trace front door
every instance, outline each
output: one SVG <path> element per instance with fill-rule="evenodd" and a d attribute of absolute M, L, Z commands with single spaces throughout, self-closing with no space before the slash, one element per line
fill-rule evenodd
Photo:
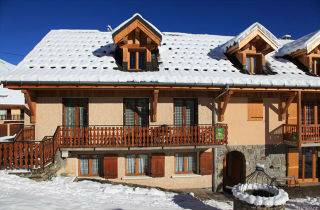
<path fill-rule="evenodd" d="M 301 148 L 301 150 L 299 154 L 299 178 L 300 182 L 306 183 L 311 182 L 318 182 L 319 178 L 319 154 L 320 150 L 315 147 L 303 147 L 305 148 Z"/>
<path fill-rule="evenodd" d="M 64 109 L 63 118 L 63 126 L 69 128 L 80 128 L 87 127 L 88 125 L 88 99 L 80 98 L 66 98 L 64 99 L 63 100 Z"/>
<path fill-rule="evenodd" d="M 228 187 L 231 187 L 239 183 L 243 183 L 245 181 L 246 171 L 245 157 L 244 157 L 243 153 L 242 153 L 238 151 L 232 151 L 227 154 L 225 158 L 224 169 L 223 183 L 225 191 L 226 190 L 228 190 Z"/>

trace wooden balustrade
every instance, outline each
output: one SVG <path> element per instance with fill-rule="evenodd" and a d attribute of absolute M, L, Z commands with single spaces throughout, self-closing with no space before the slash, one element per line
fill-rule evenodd
<path fill-rule="evenodd" d="M 91 147 L 151 147 L 174 146 L 203 145 L 212 145 L 227 144 L 227 126 L 222 124 L 218 124 L 216 125 L 209 125 L 187 126 L 180 127 L 176 126 L 155 126 L 141 127 L 111 126 L 91 126 L 83 128 L 75 128 L 59 127 L 58 141 L 59 147 L 69 148 L 76 147 L 80 148 Z"/>
<path fill-rule="evenodd" d="M 33 125 L 31 126 L 23 126 L 22 130 L 21 128 L 20 130 L 17 134 L 14 140 L 15 141 L 30 141 L 35 140 L 35 129 Z"/>
<path fill-rule="evenodd" d="M 31 169 L 43 168 L 49 163 L 53 162 L 54 153 L 55 153 L 53 146 L 53 137 L 43 139 L 42 141 L 24 141 L 10 142 L 0 143 L 0 169 L 26 169 L 30 170 Z"/>
<path fill-rule="evenodd" d="M 301 143 L 320 143 L 320 125 L 302 125 L 301 128 Z M 284 124 L 283 127 L 283 138 L 285 141 L 294 142 L 298 143 L 299 140 L 298 127 L 299 126 L 295 125 Z"/>

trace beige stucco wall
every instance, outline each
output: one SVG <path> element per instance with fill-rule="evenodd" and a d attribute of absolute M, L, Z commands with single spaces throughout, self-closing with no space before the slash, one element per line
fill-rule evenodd
<path fill-rule="evenodd" d="M 57 126 L 62 125 L 62 107 L 61 98 L 55 97 L 40 97 L 42 98 L 37 98 L 36 117 L 35 132 L 36 140 L 41 140 L 44 136 L 49 135 L 53 135 L 57 127 Z"/>
<path fill-rule="evenodd" d="M 279 99 L 275 98 L 267 98 L 263 99 L 264 107 L 264 115 L 262 121 L 248 121 L 248 104 L 247 106 L 248 99 L 243 97 L 238 97 L 236 98 L 232 98 L 227 107 L 224 117 L 225 119 L 223 123 L 226 123 L 228 126 L 228 144 L 233 145 L 258 145 L 272 143 L 276 143 L 277 139 L 274 138 L 272 134 L 275 129 L 285 122 L 285 120 L 281 121 L 279 119 Z"/>
<path fill-rule="evenodd" d="M 118 160 L 118 179 L 111 179 L 111 181 L 119 183 L 125 183 L 143 185 L 143 186 L 158 187 L 169 189 L 194 188 L 210 188 L 212 185 L 212 175 L 196 175 L 198 174 L 190 175 L 175 175 L 175 161 L 174 154 L 177 152 L 186 152 L 188 151 L 183 151 L 178 151 L 165 152 L 165 176 L 163 177 L 155 178 L 144 176 L 137 177 L 133 176 L 125 176 L 126 165 L 126 161 L 125 154 L 121 152 L 118 152 L 119 155 Z M 66 163 L 63 168 L 59 170 L 58 174 L 62 174 L 70 176 L 78 176 L 78 158 L 67 158 Z M 199 158 L 197 158 L 198 162 L 198 172 L 199 170 Z M 210 149 L 205 152 L 212 151 Z"/>
<path fill-rule="evenodd" d="M 122 125 L 123 123 L 123 99 L 121 98 L 96 97 L 94 98 L 90 98 L 89 101 L 89 125 Z"/>

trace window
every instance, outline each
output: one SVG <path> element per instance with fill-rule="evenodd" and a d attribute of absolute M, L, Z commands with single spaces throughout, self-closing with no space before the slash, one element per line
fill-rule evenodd
<path fill-rule="evenodd" d="M 247 55 L 246 58 L 246 70 L 251 74 L 261 74 L 262 64 L 261 59 L 262 61 L 262 55 Z"/>
<path fill-rule="evenodd" d="M 67 98 L 63 99 L 63 101 L 64 106 L 63 113 L 63 122 L 64 126 L 69 127 L 84 127 L 88 126 L 88 99 L 72 98 Z"/>
<path fill-rule="evenodd" d="M 149 124 L 149 101 L 148 99 L 134 98 L 126 98 L 128 99 L 124 99 L 124 124 L 127 126 L 148 126 Z"/>
<path fill-rule="evenodd" d="M 85 157 L 81 157 L 79 160 L 79 175 L 82 176 L 98 176 L 99 174 L 100 163 L 100 159 L 97 157 L 91 158 Z"/>
<path fill-rule="evenodd" d="M 313 73 L 318 76 L 320 76 L 320 60 L 318 57 L 317 59 L 313 59 Z"/>
<path fill-rule="evenodd" d="M 195 153 L 180 153 L 175 155 L 175 173 L 178 174 L 196 173 L 197 171 L 196 162 L 197 164 L 196 155 Z"/>
<path fill-rule="evenodd" d="M 0 110 L 0 120 L 6 120 L 7 114 L 7 110 Z"/>
<path fill-rule="evenodd" d="M 197 123 L 197 106 L 196 99 L 175 99 L 174 102 L 174 125 L 177 126 L 185 126 L 196 125 Z"/>
<path fill-rule="evenodd" d="M 248 101 L 248 121 L 262 121 L 263 119 L 263 101 L 260 99 L 251 99 L 251 97 Z"/>
<path fill-rule="evenodd" d="M 302 117 L 302 123 L 307 125 L 314 124 L 315 122 L 315 107 L 314 105 L 316 104 L 310 103 L 305 103 L 303 104 Z"/>
<path fill-rule="evenodd" d="M 149 160 L 148 155 L 142 154 L 138 155 L 128 155 L 126 158 L 126 175 L 132 176 L 143 175 L 149 175 Z"/>
<path fill-rule="evenodd" d="M 319 177 L 317 175 L 318 171 L 318 167 L 319 163 L 318 152 L 316 148 L 309 148 L 305 147 L 307 148 L 302 148 L 300 153 L 299 154 L 299 178 L 302 179 L 315 179 Z"/>
<path fill-rule="evenodd" d="M 130 54 L 130 62 L 129 69 L 132 70 L 144 70 L 146 66 L 146 55 L 145 51 L 130 51 L 129 56 Z"/>

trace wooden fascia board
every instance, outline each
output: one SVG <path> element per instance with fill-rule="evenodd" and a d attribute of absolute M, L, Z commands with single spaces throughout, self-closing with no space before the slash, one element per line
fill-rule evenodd
<path fill-rule="evenodd" d="M 25 98 L 31 113 L 31 123 L 35 123 L 36 121 L 36 104 L 35 97 L 30 90 L 22 90 L 22 93 L 24 93 Z"/>
<path fill-rule="evenodd" d="M 239 45 L 239 49 L 241 49 L 257 36 L 258 36 L 269 45 L 270 45 L 270 47 L 274 50 L 278 48 L 278 46 L 271 40 L 266 36 L 258 29 L 257 29 L 253 31 L 248 35 L 247 36 L 247 37 L 241 41 L 240 41 Z"/>
<path fill-rule="evenodd" d="M 119 32 L 113 37 L 114 43 L 116 44 L 120 41 L 130 33 L 137 28 L 138 28 L 141 30 L 158 45 L 160 45 L 161 41 L 161 37 L 158 36 L 154 33 L 145 25 L 140 21 L 137 19 L 131 23 L 129 24 Z"/>
<path fill-rule="evenodd" d="M 320 45 L 320 37 L 316 37 L 318 38 L 316 39 L 307 45 L 306 50 L 307 54 L 309 54 L 311 52 Z"/>
<path fill-rule="evenodd" d="M 159 90 L 155 90 L 153 91 L 152 102 L 152 122 L 156 122 L 157 120 L 157 110 L 158 98 Z"/>
<path fill-rule="evenodd" d="M 220 101 L 219 106 L 219 115 L 218 119 L 219 117 L 218 121 L 220 122 L 224 121 L 224 115 L 228 104 L 230 100 L 231 96 L 233 93 L 233 91 L 228 90 L 225 94 L 222 101 Z"/>

